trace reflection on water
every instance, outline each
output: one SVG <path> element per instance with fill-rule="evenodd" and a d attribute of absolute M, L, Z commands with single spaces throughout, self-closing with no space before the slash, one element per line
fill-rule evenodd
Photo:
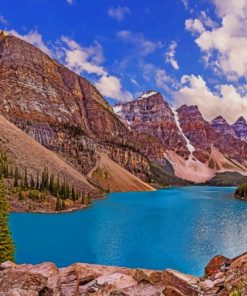
<path fill-rule="evenodd" d="M 56 215 L 28 214 L 11 214 L 11 227 L 17 247 L 16 260 L 20 263 L 38 263 L 44 261 L 53 261 L 59 266 L 64 266 L 76 262 L 83 262 L 132 267 L 139 267 L 155 269 L 161 269 L 170 268 L 193 274 L 202 274 L 204 267 L 211 257 L 220 254 L 231 257 L 246 251 L 247 247 L 247 203 L 233 199 L 234 188 L 228 187 L 184 187 L 182 188 L 172 188 L 155 192 L 135 193 L 121 193 L 111 194 L 108 199 L 97 202 L 89 209 L 73 213 Z"/>

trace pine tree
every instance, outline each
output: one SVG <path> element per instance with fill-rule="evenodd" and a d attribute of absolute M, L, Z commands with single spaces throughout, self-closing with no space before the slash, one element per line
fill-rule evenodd
<path fill-rule="evenodd" d="M 25 189 L 28 189 L 29 188 L 28 179 L 27 173 L 27 169 L 25 166 L 24 180 L 24 185 Z"/>
<path fill-rule="evenodd" d="M 0 263 L 1 263 L 8 260 L 13 261 L 14 261 L 14 250 L 15 252 L 14 244 L 12 240 L 11 235 L 8 224 L 8 220 L 9 214 L 8 215 L 9 206 L 6 197 L 6 191 L 5 184 L 3 180 L 1 180 L 0 183 Z"/>
<path fill-rule="evenodd" d="M 71 193 L 71 197 L 74 202 L 76 199 L 77 199 L 74 187 L 74 184 L 72 187 Z"/>
<path fill-rule="evenodd" d="M 15 167 L 14 178 L 14 187 L 18 187 L 19 184 L 18 179 L 19 181 L 19 176 L 18 167 Z"/>
<path fill-rule="evenodd" d="M 39 173 L 37 170 L 36 180 L 36 184 L 35 189 L 38 190 L 40 189 L 39 177 Z"/>
<path fill-rule="evenodd" d="M 20 189 L 18 194 L 18 198 L 20 201 L 24 200 L 24 196 L 22 190 Z"/>

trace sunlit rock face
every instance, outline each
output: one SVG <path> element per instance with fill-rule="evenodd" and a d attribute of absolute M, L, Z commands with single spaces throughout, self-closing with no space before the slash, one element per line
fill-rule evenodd
<path fill-rule="evenodd" d="M 245 166 L 247 158 L 247 146 L 244 140 L 245 132 L 244 120 L 239 120 L 237 125 L 240 130 L 238 134 L 235 127 L 227 123 L 225 119 L 220 116 L 216 118 L 210 123 L 204 119 L 200 111 L 197 106 L 193 106 L 183 105 L 176 110 L 170 107 L 168 103 L 163 98 L 161 94 L 153 91 L 149 91 L 134 101 L 114 106 L 114 111 L 121 119 L 124 124 L 131 130 L 138 133 L 145 134 L 158 138 L 163 146 L 164 153 L 164 157 L 168 159 L 177 170 L 175 168 L 175 173 L 181 178 L 189 179 L 194 181 L 195 179 L 181 172 L 191 170 L 191 175 L 193 171 L 203 170 L 205 179 L 211 178 L 217 170 L 224 171 L 231 171 L 238 170 L 234 164 L 228 163 L 226 166 L 226 162 L 236 161 Z M 151 155 L 153 149 L 145 152 L 147 156 Z M 245 168 L 240 172 L 245 173 Z M 183 158 L 178 158 L 176 155 Z"/>
<path fill-rule="evenodd" d="M 140 154 L 135 146 L 132 134 L 113 112 L 112 108 L 90 82 L 74 73 L 51 58 L 38 49 L 26 42 L 15 37 L 0 35 L 0 42 L 0 112 L 8 119 L 43 145 L 59 154 L 84 174 L 88 174 L 96 164 L 98 152 L 104 152 L 115 161 L 143 179 L 147 179 L 149 174 L 149 163 L 146 157 Z"/>
<path fill-rule="evenodd" d="M 162 143 L 167 150 L 173 150 L 180 155 L 188 159 L 189 152 L 187 148 L 185 140 L 179 131 L 178 127 L 175 120 L 174 114 L 168 103 L 164 101 L 162 95 L 153 91 L 149 91 L 136 100 L 131 102 L 115 105 L 114 110 L 117 115 L 121 117 L 124 122 L 126 122 L 131 129 L 140 133 L 145 133 L 157 137 Z"/>
<path fill-rule="evenodd" d="M 5 262 L 0 265 L 0 296 L 23 295 L 61 295 L 65 296 L 78 295 L 131 296 L 138 295 L 142 296 L 165 295 L 197 296 L 210 295 L 220 296 L 225 295 L 247 295 L 247 286 L 243 283 L 247 277 L 247 254 L 243 255 L 231 260 L 221 256 L 217 256 L 211 260 L 205 269 L 205 275 L 201 278 L 183 274 L 174 270 L 156 271 L 140 269 L 134 269 L 77 263 L 68 267 L 58 268 L 53 263 L 45 263 L 37 265 L 17 265 L 11 262 Z"/>

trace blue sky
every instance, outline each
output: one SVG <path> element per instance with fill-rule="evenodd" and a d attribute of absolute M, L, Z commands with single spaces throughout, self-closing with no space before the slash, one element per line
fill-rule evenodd
<path fill-rule="evenodd" d="M 204 0 L 200 1 L 184 0 L 44 0 L 1 0 L 0 15 L 0 24 L 1 28 L 36 45 L 50 55 L 93 82 L 110 103 L 135 99 L 143 92 L 153 89 L 161 92 L 168 101 L 176 106 L 183 104 L 197 104 L 206 118 L 211 119 L 219 113 L 224 116 L 230 121 L 234 121 L 239 115 L 245 115 L 247 108 L 246 82 L 247 72 L 247 28 L 246 24 L 247 8 L 247 0 L 243 0 L 237 4 L 235 0 Z"/>

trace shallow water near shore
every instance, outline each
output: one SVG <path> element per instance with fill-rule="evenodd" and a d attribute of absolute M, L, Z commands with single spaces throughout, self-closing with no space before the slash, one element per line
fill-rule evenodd
<path fill-rule="evenodd" d="M 219 254 L 229 257 L 234 257 L 246 251 L 247 247 L 247 203 L 234 199 L 233 194 L 236 188 L 230 187 L 188 186 L 190 187 L 171 188 L 154 192 L 146 192 L 116 193 L 110 194 L 107 199 L 95 202 L 89 209 L 63 214 L 10 213 L 10 225 L 17 249 L 16 256 L 17 263 L 40 263 L 46 261 L 52 261 L 60 267 L 77 262 L 155 269 L 175 269 L 185 273 L 197 275 L 202 275 L 205 266 L 212 257 Z"/>

